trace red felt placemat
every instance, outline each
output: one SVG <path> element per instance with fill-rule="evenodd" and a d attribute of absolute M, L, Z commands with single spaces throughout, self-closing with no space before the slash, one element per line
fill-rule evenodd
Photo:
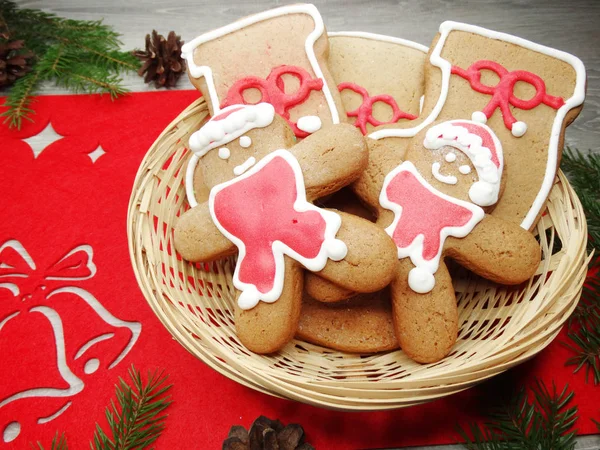
<path fill-rule="evenodd" d="M 421 406 L 389 412 L 359 413 L 334 412 L 260 394 L 229 380 L 190 355 L 170 335 L 151 311 L 138 287 L 130 264 L 126 234 L 126 213 L 134 177 L 144 154 L 163 129 L 199 95 L 194 91 L 135 93 L 112 103 L 107 96 L 44 96 L 36 98 L 34 123 L 25 122 L 21 132 L 0 128 L 0 349 L 0 448 L 28 449 L 30 444 L 40 440 L 47 448 L 56 431 L 65 433 L 71 448 L 87 448 L 97 422 L 104 423 L 104 409 L 114 395 L 114 388 L 119 376 L 125 377 L 131 364 L 144 371 L 163 368 L 171 377 L 173 401 L 164 433 L 156 444 L 157 449 L 218 449 L 232 424 L 248 425 L 260 414 L 305 426 L 309 441 L 319 449 L 381 448 L 457 442 L 456 425 L 480 419 L 488 409 L 500 403 L 511 390 L 538 377 L 561 388 L 568 382 L 575 393 L 581 417 L 576 426 L 582 435 L 597 431 L 590 418 L 600 418 L 600 388 L 585 383 L 583 372 L 576 375 L 563 364 L 571 354 L 560 342 L 566 340 L 564 333 L 534 360 L 471 390 Z M 62 137 L 42 148 L 36 140 L 50 126 Z M 10 444 L 3 441 L 4 431 L 7 427 L 20 432 Z"/>

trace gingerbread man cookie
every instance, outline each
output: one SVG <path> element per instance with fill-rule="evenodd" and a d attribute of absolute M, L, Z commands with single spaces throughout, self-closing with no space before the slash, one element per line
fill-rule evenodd
<path fill-rule="evenodd" d="M 236 305 L 236 327 L 241 341 L 254 352 L 268 353 L 280 349 L 295 333 L 299 317 L 304 275 L 301 266 L 344 288 L 364 292 L 376 291 L 389 283 L 395 273 L 394 243 L 377 227 L 366 220 L 315 207 L 310 201 L 334 192 L 356 180 L 367 165 L 367 150 L 360 132 L 349 125 L 340 124 L 336 103 L 328 89 L 325 73 L 326 37 L 320 17 L 312 5 L 296 5 L 253 16 L 194 39 L 186 48 L 191 78 L 209 100 L 213 117 L 189 138 L 189 146 L 194 153 L 188 168 L 186 189 L 192 209 L 181 217 L 175 231 L 175 247 L 189 261 L 209 261 L 239 252 L 233 285 L 239 290 Z M 297 75 L 300 85 L 294 94 L 286 93 L 284 75 Z M 304 24 L 296 28 L 293 39 L 277 35 L 286 32 L 290 21 Z M 194 195 L 205 188 L 210 190 L 209 201 L 198 205 Z M 245 93 L 257 89 L 261 96 L 258 104 L 248 104 Z M 260 47 L 260 64 L 253 62 L 258 50 L 242 41 L 248 37 Z M 245 73 L 235 75 L 240 60 Z M 266 42 L 258 35 L 274 37 Z"/>

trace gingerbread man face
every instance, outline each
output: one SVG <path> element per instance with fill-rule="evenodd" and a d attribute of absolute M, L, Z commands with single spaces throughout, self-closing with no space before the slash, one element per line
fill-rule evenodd
<path fill-rule="evenodd" d="M 417 136 L 407 151 L 405 159 L 413 162 L 421 175 L 427 179 L 432 186 L 444 193 L 458 199 L 471 202 L 488 210 L 498 202 L 502 190 L 503 170 L 504 164 L 502 146 L 495 134 L 490 128 L 482 124 L 466 120 L 455 120 L 439 123 L 427 129 L 424 136 Z"/>

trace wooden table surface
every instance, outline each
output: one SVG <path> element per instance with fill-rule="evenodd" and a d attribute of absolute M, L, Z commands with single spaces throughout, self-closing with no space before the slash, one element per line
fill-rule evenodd
<path fill-rule="evenodd" d="M 363 31 L 390 35 L 414 41 L 429 46 L 441 22 L 448 20 L 460 21 L 515 35 L 574 54 L 585 63 L 588 78 L 587 95 L 583 112 L 567 130 L 566 145 L 600 153 L 600 0 L 559 1 L 555 0 L 488 0 L 476 2 L 444 0 L 403 1 L 329 0 L 313 0 L 324 18 L 328 31 Z M 143 48 L 145 35 L 154 29 L 165 35 L 172 30 L 181 35 L 183 40 L 189 41 L 201 33 L 227 24 L 243 16 L 293 2 L 267 1 L 221 0 L 201 1 L 147 0 L 131 2 L 120 0 L 106 0 L 95 2 L 83 0 L 36 0 L 16 2 L 21 6 L 42 9 L 64 17 L 85 20 L 102 20 L 121 34 L 124 49 Z M 600 436 L 589 436 L 579 440 L 576 449 L 589 450 L 600 448 Z M 153 90 L 135 75 L 125 77 L 125 84 L 132 91 Z M 46 84 L 41 93 L 65 93 L 62 89 Z M 183 77 L 176 89 L 192 89 L 191 83 Z M 455 446 L 426 447 L 438 450 L 464 448 Z"/>

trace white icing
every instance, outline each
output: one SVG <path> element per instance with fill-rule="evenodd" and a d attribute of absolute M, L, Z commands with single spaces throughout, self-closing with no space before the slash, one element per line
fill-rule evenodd
<path fill-rule="evenodd" d="M 513 136 L 517 137 L 521 137 L 525 134 L 527 130 L 527 124 L 521 121 L 517 121 L 512 125 L 511 132 Z"/>
<path fill-rule="evenodd" d="M 410 288 L 415 292 L 424 294 L 430 292 L 434 288 L 435 284 L 435 279 L 434 275 L 425 269 L 421 267 L 415 267 L 409 272 L 408 279 L 408 283 Z"/>
<path fill-rule="evenodd" d="M 299 118 L 297 122 L 297 126 L 299 129 L 308 133 L 313 133 L 321 129 L 322 125 L 321 119 L 317 116 L 305 116 L 300 118 Z"/>
<path fill-rule="evenodd" d="M 195 78 L 204 77 L 209 91 L 209 95 L 215 115 L 220 109 L 220 102 L 218 98 L 211 68 L 207 66 L 197 66 L 194 61 L 193 54 L 195 49 L 200 45 L 257 23 L 273 18 L 290 14 L 307 14 L 313 19 L 315 28 L 307 37 L 305 44 L 305 50 L 310 64 L 316 76 L 323 81 L 322 91 L 327 101 L 334 125 L 339 123 L 339 115 L 332 95 L 319 64 L 314 51 L 314 43 L 323 35 L 325 28 L 321 15 L 315 6 L 311 4 L 295 4 L 281 7 L 243 18 L 231 24 L 204 34 L 183 45 L 182 50 L 182 56 L 186 59 L 190 74 Z"/>
<path fill-rule="evenodd" d="M 274 107 L 268 103 L 259 103 L 255 105 L 232 105 L 225 108 L 207 122 L 197 131 L 192 134 L 189 140 L 190 149 L 199 156 L 203 156 L 212 149 L 226 145 L 250 130 L 257 128 L 263 128 L 272 124 L 275 114 Z M 227 117 L 220 119 L 219 116 L 233 110 Z"/>
<path fill-rule="evenodd" d="M 218 185 L 211 189 L 209 200 L 209 209 L 213 221 L 222 234 L 235 244 L 239 251 L 238 262 L 234 271 L 233 282 L 234 286 L 242 292 L 238 300 L 239 307 L 243 309 L 250 309 L 261 301 L 273 303 L 280 297 L 283 287 L 285 272 L 284 267 L 284 254 L 297 261 L 310 271 L 317 272 L 324 268 L 329 258 L 337 262 L 347 255 L 347 247 L 345 243 L 335 237 L 341 225 L 341 217 L 335 212 L 319 208 L 306 200 L 306 191 L 301 168 L 295 157 L 288 150 L 280 149 L 269 154 L 241 176 Z M 243 241 L 231 234 L 219 223 L 214 211 L 214 204 L 216 195 L 225 188 L 258 172 L 275 157 L 282 157 L 288 162 L 294 171 L 296 186 L 297 198 L 294 204 L 294 209 L 299 212 L 316 211 L 322 216 L 325 221 L 324 241 L 317 256 L 310 258 L 304 257 L 280 241 L 273 242 L 272 248 L 275 259 L 275 279 L 273 287 L 268 293 L 262 293 L 253 285 L 242 282 L 239 278 L 239 262 L 243 260 L 246 254 L 246 249 Z"/>
<path fill-rule="evenodd" d="M 420 98 L 419 107 L 419 114 L 423 113 L 422 112 L 423 107 L 424 103 L 424 100 L 425 98 L 423 94 Z"/>
<path fill-rule="evenodd" d="M 441 166 L 439 162 L 434 162 L 432 165 L 432 173 L 434 177 L 434 178 L 443 183 L 452 185 L 457 184 L 457 180 L 458 181 L 456 177 L 451 175 L 444 175 L 440 173 L 440 168 Z"/>
<path fill-rule="evenodd" d="M 402 171 L 410 171 L 426 189 L 435 195 L 447 201 L 468 209 L 472 212 L 472 217 L 466 224 L 460 227 L 446 227 L 441 230 L 439 247 L 437 255 L 429 261 L 423 257 L 424 234 L 419 234 L 406 248 L 397 247 L 399 259 L 408 257 L 415 266 L 409 274 L 409 285 L 415 292 L 424 293 L 430 292 L 435 284 L 435 279 L 431 279 L 438 270 L 445 239 L 449 236 L 460 238 L 466 237 L 483 218 L 485 214 L 481 208 L 468 202 L 451 197 L 433 188 L 420 174 L 412 162 L 406 160 L 389 173 L 385 178 L 379 199 L 381 206 L 394 212 L 394 219 L 391 225 L 385 231 L 392 237 L 402 215 L 402 206 L 389 200 L 387 196 L 387 189 L 390 182 Z M 426 271 L 431 277 L 424 274 Z"/>
<path fill-rule="evenodd" d="M 275 112 L 273 106 L 267 103 L 261 103 L 254 105 L 232 105 L 222 110 L 219 114 L 223 114 L 232 109 L 241 108 L 220 121 L 212 118 L 199 130 L 192 134 L 189 144 L 194 153 L 190 159 L 186 168 L 185 181 L 186 194 L 189 205 L 193 208 L 198 205 L 194 192 L 194 174 L 200 157 L 212 149 L 227 144 L 240 137 L 240 146 L 242 140 L 246 143 L 251 142 L 250 138 L 242 135 L 251 129 L 269 126 L 273 121 Z M 220 140 L 211 142 L 213 135 L 222 136 Z"/>
<path fill-rule="evenodd" d="M 355 37 L 362 38 L 387 42 L 398 44 L 418 50 L 424 53 L 428 53 L 429 49 L 427 46 L 411 41 L 405 39 L 384 35 L 365 32 L 345 31 L 340 32 L 329 32 L 328 35 L 330 37 Z"/>
<path fill-rule="evenodd" d="M 503 154 L 501 144 L 493 131 L 486 125 L 476 122 L 471 122 L 463 120 L 442 122 L 428 129 L 423 144 L 427 149 L 436 150 L 445 146 L 450 146 L 459 150 L 466 154 L 472 162 L 478 174 L 479 180 L 470 187 L 469 198 L 475 203 L 481 206 L 489 206 L 494 204 L 498 201 L 503 167 Z M 492 150 L 484 146 L 482 137 L 474 133 L 469 132 L 465 127 L 459 125 L 462 121 L 471 124 L 482 130 L 482 134 L 487 132 L 492 137 L 499 166 L 497 167 L 492 160 Z M 437 177 L 432 165 L 433 174 L 439 181 L 446 182 Z M 455 182 L 449 184 L 456 184 L 456 177 L 452 177 Z M 439 163 L 433 163 L 438 165 L 438 175 L 439 173 Z"/>
<path fill-rule="evenodd" d="M 465 175 L 470 173 L 471 171 L 471 167 L 468 165 L 461 165 L 458 170 L 459 170 L 460 173 Z"/>
<path fill-rule="evenodd" d="M 249 148 L 252 143 L 252 141 L 250 137 L 246 136 L 242 136 L 239 140 L 239 145 L 244 148 Z"/>
<path fill-rule="evenodd" d="M 539 191 L 533 203 L 526 216 L 521 223 L 521 227 L 529 229 L 544 205 L 553 184 L 558 163 L 558 147 L 564 120 L 567 112 L 583 103 L 585 96 L 586 74 L 585 68 L 581 60 L 574 55 L 534 43 L 518 37 L 467 24 L 450 21 L 446 21 L 439 26 L 440 37 L 430 56 L 431 65 L 441 68 L 442 75 L 440 96 L 430 115 L 421 123 L 415 127 L 404 129 L 382 129 L 371 133 L 369 137 L 376 140 L 387 137 L 411 137 L 432 123 L 439 115 L 446 101 L 448 95 L 451 72 L 451 63 L 440 56 L 449 34 L 453 31 L 462 31 L 480 35 L 492 39 L 508 42 L 563 61 L 572 66 L 576 74 L 576 83 L 572 94 L 558 110 L 552 126 L 548 148 L 548 156 L 544 178 Z"/>
<path fill-rule="evenodd" d="M 219 158 L 226 160 L 229 158 L 231 153 L 229 149 L 225 147 L 223 147 L 219 149 L 218 154 Z"/>
<path fill-rule="evenodd" d="M 249 157 L 245 162 L 238 166 L 234 167 L 233 172 L 236 176 L 242 175 L 245 172 L 256 163 L 256 161 L 255 157 Z"/>
<path fill-rule="evenodd" d="M 456 154 L 453 152 L 448 152 L 445 156 L 445 160 L 450 163 L 456 161 Z"/>
<path fill-rule="evenodd" d="M 472 121 L 485 124 L 486 122 L 487 124 L 487 116 L 481 111 L 476 111 L 472 113 Z"/>

